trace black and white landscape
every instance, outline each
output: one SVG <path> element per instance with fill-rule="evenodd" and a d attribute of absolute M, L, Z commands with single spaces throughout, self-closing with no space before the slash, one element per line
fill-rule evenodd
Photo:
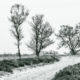
<path fill-rule="evenodd" d="M 3 0 L 1 1 L 0 2 L 0 47 L 0 80 L 80 80 L 80 35 L 80 1 L 78 0 L 33 0 L 34 1 L 28 0 L 13 0 L 15 1 L 7 0 L 8 1 Z"/>

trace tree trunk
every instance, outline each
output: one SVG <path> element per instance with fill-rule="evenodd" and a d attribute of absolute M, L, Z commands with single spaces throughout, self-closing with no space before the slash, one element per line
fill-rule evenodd
<path fill-rule="evenodd" d="M 20 48 L 18 48 L 19 59 L 20 58 L 21 60 Z"/>
<path fill-rule="evenodd" d="M 36 33 L 37 38 L 36 36 L 36 55 L 39 56 L 38 49 L 38 35 Z"/>
<path fill-rule="evenodd" d="M 71 53 L 72 55 L 76 55 L 76 53 L 74 49 L 71 49 Z"/>
<path fill-rule="evenodd" d="M 37 50 L 36 54 L 38 58 L 39 56 L 39 52 Z"/>
<path fill-rule="evenodd" d="M 39 52 L 37 52 L 37 55 L 36 53 L 37 56 L 38 61 L 39 59 Z"/>
<path fill-rule="evenodd" d="M 20 60 L 21 58 L 20 49 L 19 42 L 18 40 L 18 53 Z"/>

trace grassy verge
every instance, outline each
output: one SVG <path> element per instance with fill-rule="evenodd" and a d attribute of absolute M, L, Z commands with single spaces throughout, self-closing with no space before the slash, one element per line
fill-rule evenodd
<path fill-rule="evenodd" d="M 56 73 L 55 77 L 51 80 L 80 80 L 80 63 L 77 64 L 73 66 L 70 66 L 65 68 L 58 73 Z"/>
<path fill-rule="evenodd" d="M 30 65 L 42 63 L 48 63 L 58 61 L 60 60 L 58 58 L 54 56 L 48 56 L 50 55 L 46 56 L 42 56 L 38 58 L 37 57 L 31 58 L 26 58 L 18 59 L 6 60 L 0 61 L 0 71 L 12 72 L 11 73 L 13 72 L 12 69 L 25 66 L 26 65 Z"/>

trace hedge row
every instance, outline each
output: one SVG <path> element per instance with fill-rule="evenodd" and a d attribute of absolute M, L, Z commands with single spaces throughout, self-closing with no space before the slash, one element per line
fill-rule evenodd
<path fill-rule="evenodd" d="M 12 69 L 15 68 L 22 67 L 26 65 L 29 65 L 43 63 L 47 63 L 52 62 L 59 61 L 59 59 L 54 57 L 55 56 L 50 56 L 52 57 L 42 57 L 36 58 L 38 57 L 33 58 L 29 58 L 25 59 L 27 58 L 18 59 L 14 60 L 15 59 L 11 60 L 6 60 L 0 61 L 0 71 L 2 71 L 11 72 L 12 74 Z"/>

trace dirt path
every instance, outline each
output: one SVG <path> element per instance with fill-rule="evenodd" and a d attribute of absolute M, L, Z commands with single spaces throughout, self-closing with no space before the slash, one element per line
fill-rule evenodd
<path fill-rule="evenodd" d="M 51 80 L 54 76 L 56 73 L 57 72 L 65 67 L 67 67 L 69 65 L 73 65 L 80 62 L 80 56 L 74 56 L 76 57 L 73 56 L 71 57 L 66 57 L 60 58 L 62 59 L 58 62 L 53 63 L 55 64 L 51 64 L 43 66 L 42 66 L 35 68 L 24 70 L 26 71 L 16 72 L 16 73 L 11 75 L 8 77 L 9 76 L 4 76 L 1 78 L 0 79 L 1 80 Z"/>

